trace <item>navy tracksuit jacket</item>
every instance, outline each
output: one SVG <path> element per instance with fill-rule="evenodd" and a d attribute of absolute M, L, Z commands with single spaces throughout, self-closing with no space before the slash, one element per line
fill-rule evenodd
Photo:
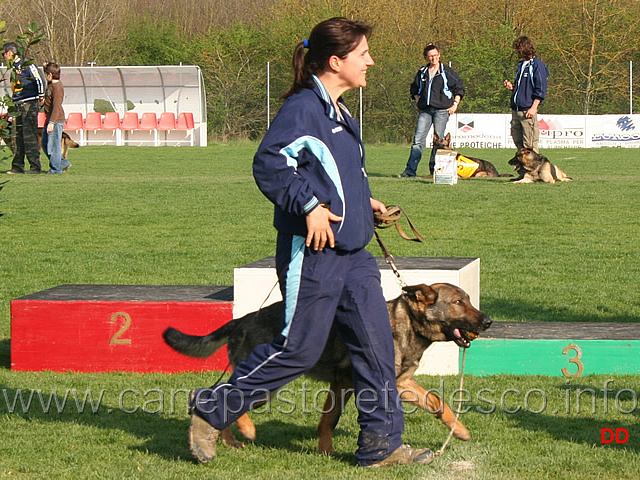
<path fill-rule="evenodd" d="M 222 429 L 250 410 L 252 406 L 310 369 L 320 357 L 334 321 L 349 350 L 353 366 L 353 379 L 359 411 L 358 421 L 361 427 L 356 458 L 359 465 L 369 465 L 385 458 L 402 444 L 401 437 L 404 425 L 395 384 L 394 349 L 388 314 L 380 283 L 380 274 L 374 258 L 365 248 L 373 236 L 373 216 L 364 159 L 364 151 L 357 124 L 343 105 L 340 118 L 319 79 L 313 76 L 314 88 L 306 88 L 286 100 L 263 140 L 254 158 L 253 171 L 258 187 L 275 204 L 274 225 L 278 232 L 276 257 L 277 271 L 285 306 L 282 333 L 271 343 L 257 347 L 246 361 L 238 365 L 229 381 L 197 392 L 197 412 L 216 428 Z M 322 203 L 343 220 L 332 224 L 337 247 L 316 251 L 305 247 L 306 229 L 305 215 Z M 313 412 L 316 419 L 321 412 Z"/>
<path fill-rule="evenodd" d="M 532 106 L 534 99 L 539 99 L 542 103 L 546 96 L 549 71 L 545 63 L 536 57 L 531 58 L 533 59 L 519 62 L 510 102 L 511 110 L 520 111 L 527 111 Z"/>

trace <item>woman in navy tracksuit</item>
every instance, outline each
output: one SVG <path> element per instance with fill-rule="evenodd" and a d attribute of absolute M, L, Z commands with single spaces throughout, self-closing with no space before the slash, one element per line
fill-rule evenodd
<path fill-rule="evenodd" d="M 546 96 L 549 71 L 547 65 L 536 56 L 536 51 L 533 43 L 526 35 L 516 39 L 513 43 L 513 47 L 516 54 L 521 60 L 518 64 L 516 76 L 514 83 L 504 80 L 504 86 L 512 92 L 510 104 L 512 110 L 511 129 L 512 138 L 517 149 L 530 148 L 538 152 L 539 133 L 538 116 L 538 107 L 543 103 Z"/>
<path fill-rule="evenodd" d="M 395 385 L 394 348 L 387 308 L 381 290 L 379 269 L 373 256 L 364 249 L 373 236 L 373 211 L 386 211 L 383 204 L 372 198 L 365 169 L 364 152 L 357 125 L 340 97 L 346 90 L 366 85 L 366 69 L 374 63 L 369 54 L 367 40 L 370 30 L 369 25 L 335 17 L 314 27 L 309 40 L 298 44 L 294 54 L 295 81 L 254 158 L 254 177 L 260 189 L 275 205 L 274 224 L 278 232 L 276 266 L 285 307 L 282 333 L 270 343 L 257 347 L 245 362 L 238 365 L 229 381 L 206 389 L 193 390 L 191 397 L 192 416 L 189 438 L 191 450 L 199 462 L 205 463 L 215 458 L 215 442 L 220 431 L 274 391 L 303 374 L 313 366 L 320 357 L 334 321 L 350 353 L 361 429 L 356 457 L 360 466 L 431 462 L 433 455 L 430 450 L 414 450 L 401 443 L 404 422 Z"/>

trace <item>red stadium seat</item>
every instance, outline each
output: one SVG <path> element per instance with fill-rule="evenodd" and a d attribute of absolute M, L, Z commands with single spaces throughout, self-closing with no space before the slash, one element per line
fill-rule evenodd
<path fill-rule="evenodd" d="M 83 129 L 84 131 L 88 132 L 92 131 L 94 132 L 100 129 L 102 124 L 102 117 L 101 113 L 97 112 L 88 112 L 84 120 Z M 89 143 L 89 134 L 87 133 L 86 143 Z"/>
<path fill-rule="evenodd" d="M 139 129 L 144 130 L 155 130 L 157 127 L 157 118 L 155 113 L 151 112 L 146 112 L 142 114 L 139 126 Z"/>
<path fill-rule="evenodd" d="M 125 112 L 120 126 L 121 130 L 129 130 L 127 131 L 137 130 L 139 127 L 139 118 L 137 112 Z"/>
<path fill-rule="evenodd" d="M 184 112 L 179 114 L 176 126 L 176 129 L 181 130 L 190 130 L 194 129 L 194 120 L 193 113 L 189 112 Z"/>
<path fill-rule="evenodd" d="M 80 136 L 80 144 L 84 146 L 84 138 L 83 127 L 84 123 L 83 120 L 82 113 L 76 112 L 68 113 L 66 121 L 64 125 L 64 130 L 75 132 L 79 132 Z"/>
<path fill-rule="evenodd" d="M 183 112 L 178 115 L 176 126 L 176 130 L 187 131 L 189 135 L 190 146 L 194 146 L 194 138 L 193 131 L 195 127 L 193 113 L 189 112 Z"/>
<path fill-rule="evenodd" d="M 102 115 L 98 112 L 90 112 L 86 115 L 83 126 L 83 130 L 88 131 L 95 131 L 101 128 L 102 124 Z"/>
<path fill-rule="evenodd" d="M 157 117 L 155 113 L 151 112 L 146 112 L 142 114 L 139 126 L 139 130 L 145 130 L 153 132 L 153 143 L 156 147 L 158 143 L 157 132 Z"/>
<path fill-rule="evenodd" d="M 121 145 L 120 119 L 118 112 L 106 112 L 103 117 L 101 126 L 101 130 L 109 131 L 113 132 L 113 136 L 115 137 L 115 142 L 117 146 Z"/>
<path fill-rule="evenodd" d="M 111 131 L 116 130 L 120 128 L 120 120 L 118 112 L 106 112 L 102 121 L 101 128 L 103 130 L 107 130 Z"/>
<path fill-rule="evenodd" d="M 170 112 L 163 112 L 160 116 L 157 127 L 158 130 L 165 131 L 174 130 L 176 127 L 176 121 L 174 113 Z"/>

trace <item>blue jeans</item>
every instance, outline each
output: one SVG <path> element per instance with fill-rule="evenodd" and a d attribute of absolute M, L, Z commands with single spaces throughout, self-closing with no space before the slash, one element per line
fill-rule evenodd
<path fill-rule="evenodd" d="M 433 107 L 428 107 L 424 110 L 420 110 L 418 117 L 415 133 L 410 155 L 405 169 L 403 173 L 409 176 L 416 176 L 418 165 L 422 157 L 422 153 L 426 142 L 427 135 L 433 123 L 434 130 L 440 138 L 444 137 L 447 123 L 450 115 L 446 109 L 437 109 Z M 433 174 L 435 166 L 435 157 L 436 149 L 432 149 L 429 165 L 430 174 Z"/>
<path fill-rule="evenodd" d="M 42 132 L 42 149 L 49 159 L 50 168 L 49 172 L 54 173 L 61 173 L 67 168 L 72 164 L 62 157 L 61 145 L 62 147 L 62 137 L 64 122 L 50 122 L 46 122 Z M 55 126 L 52 133 L 47 132 L 48 125 L 51 123 Z"/>

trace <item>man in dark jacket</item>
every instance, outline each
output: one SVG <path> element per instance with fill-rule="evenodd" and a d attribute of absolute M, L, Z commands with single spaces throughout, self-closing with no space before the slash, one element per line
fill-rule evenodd
<path fill-rule="evenodd" d="M 433 123 L 434 131 L 439 137 L 444 138 L 449 115 L 455 113 L 464 94 L 463 81 L 455 71 L 440 62 L 440 54 L 435 44 L 429 43 L 424 50 L 424 57 L 429 63 L 419 70 L 410 88 L 410 93 L 415 102 L 419 113 L 413 142 L 410 155 L 405 170 L 398 177 L 415 177 L 417 173 L 417 168 L 422 156 L 422 152 L 426 143 L 427 136 Z M 434 174 L 436 149 L 432 149 L 429 165 L 430 174 Z"/>
<path fill-rule="evenodd" d="M 14 120 L 16 127 L 16 146 L 11 170 L 5 173 L 10 174 L 25 173 L 25 156 L 29 160 L 30 168 L 26 173 L 35 174 L 41 173 L 40 150 L 37 134 L 38 127 L 37 118 L 40 103 L 44 97 L 44 81 L 38 71 L 38 67 L 34 62 L 30 63 L 18 56 L 18 45 L 13 42 L 3 44 L 3 57 L 6 64 L 16 70 L 17 74 L 16 80 L 12 85 L 13 94 L 12 99 L 15 105 L 17 114 Z"/>
<path fill-rule="evenodd" d="M 511 132 L 512 138 L 517 148 L 530 148 L 538 152 L 539 129 L 537 116 L 538 108 L 543 102 L 546 96 L 549 71 L 545 63 L 538 58 L 532 41 L 526 35 L 514 40 L 513 47 L 516 54 L 521 60 L 518 65 L 515 82 L 511 83 L 508 79 L 504 81 L 505 87 L 512 92 L 510 104 L 512 109 Z"/>

